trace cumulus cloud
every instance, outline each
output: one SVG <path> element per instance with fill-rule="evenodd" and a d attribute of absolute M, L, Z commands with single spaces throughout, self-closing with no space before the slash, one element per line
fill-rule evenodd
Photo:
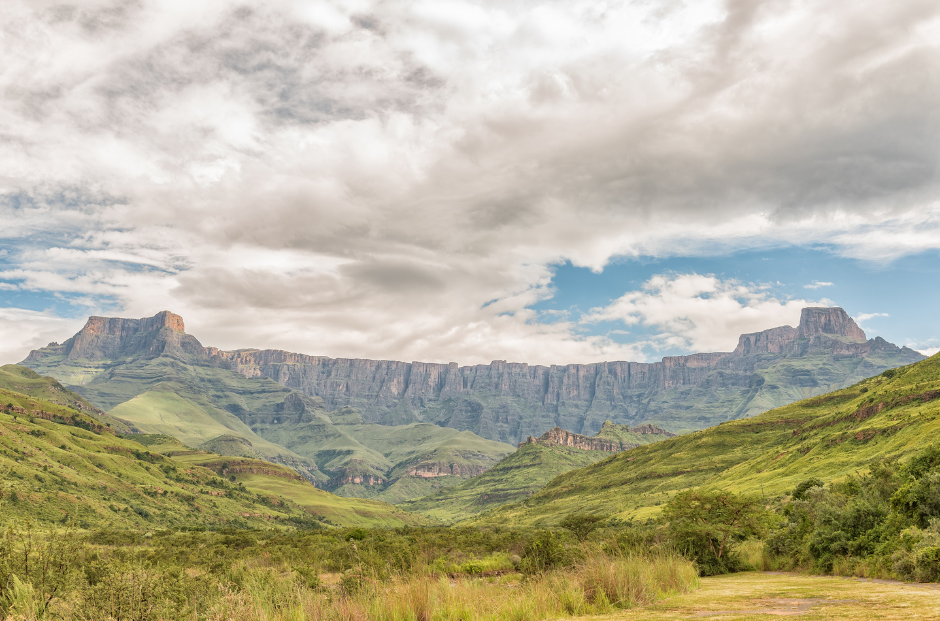
<path fill-rule="evenodd" d="M 835 284 L 831 282 L 821 281 L 814 281 L 814 282 L 804 285 L 803 288 L 808 289 L 817 289 L 825 287 L 830 287 Z"/>
<path fill-rule="evenodd" d="M 645 282 L 640 290 L 627 293 L 607 306 L 592 309 L 581 318 L 583 323 L 618 322 L 628 325 L 640 325 L 652 330 L 653 336 L 644 344 L 657 349 L 671 348 L 697 352 L 718 351 L 731 351 L 736 345 L 740 334 L 786 325 L 797 326 L 802 308 L 809 306 L 826 305 L 826 300 L 816 302 L 803 299 L 782 300 L 773 296 L 766 286 L 741 283 L 734 280 L 721 280 L 714 275 L 685 274 L 658 275 Z"/>
<path fill-rule="evenodd" d="M 940 246 L 940 208 L 937 204 L 940 6 L 929 0 L 895 3 L 830 2 L 820 6 L 742 1 L 563 3 L 420 0 L 416 2 L 251 0 L 242 3 L 64 2 L 11 0 L 0 5 L 0 199 L 6 287 L 112 301 L 125 315 L 144 316 L 167 307 L 184 315 L 192 332 L 221 347 L 270 346 L 330 355 L 484 362 L 496 357 L 547 363 L 641 356 L 640 348 L 580 334 L 574 321 L 541 324 L 529 307 L 550 294 L 551 265 L 565 260 L 600 271 L 615 255 L 670 255 L 785 243 L 825 243 L 844 255 L 885 260 Z M 652 321 L 644 309 L 671 295 L 692 317 L 663 319 L 663 346 L 727 349 L 731 332 L 775 326 L 801 301 L 781 301 L 741 284 L 690 276 L 651 285 L 592 315 Z M 708 315 L 723 304 L 740 325 Z"/>

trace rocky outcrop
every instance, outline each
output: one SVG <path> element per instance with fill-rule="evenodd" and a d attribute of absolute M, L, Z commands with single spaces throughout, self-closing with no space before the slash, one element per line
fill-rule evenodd
<path fill-rule="evenodd" d="M 630 428 L 630 432 L 642 435 L 659 435 L 667 438 L 670 437 L 676 437 L 677 434 L 672 433 L 657 426 L 650 424 L 646 424 Z"/>
<path fill-rule="evenodd" d="M 800 324 L 798 329 L 797 338 L 808 339 L 818 335 L 831 335 L 844 337 L 858 341 L 866 341 L 866 335 L 842 308 L 812 307 L 802 309 Z"/>
<path fill-rule="evenodd" d="M 407 476 L 419 478 L 434 478 L 442 476 L 455 476 L 465 478 L 476 476 L 484 472 L 489 469 L 489 465 L 477 464 L 468 464 L 441 462 L 423 462 L 407 468 L 406 473 Z"/>
<path fill-rule="evenodd" d="M 206 351 L 195 338 L 186 334 L 182 317 L 167 311 L 163 311 L 152 317 L 139 319 L 112 318 L 91 316 L 81 330 L 62 344 L 52 343 L 42 350 L 35 350 L 30 353 L 24 364 L 40 360 L 47 355 L 64 355 L 67 360 L 94 360 L 114 359 L 126 356 L 146 356 L 153 357 L 178 351 L 191 354 L 204 355 Z"/>
<path fill-rule="evenodd" d="M 545 446 L 561 446 L 580 449 L 610 452 L 617 452 L 625 450 L 621 442 L 576 434 L 559 427 L 554 427 L 538 438 L 530 436 L 523 442 L 519 444 L 519 448 L 527 444 L 537 444 Z M 637 444 L 627 448 L 634 448 Z"/>

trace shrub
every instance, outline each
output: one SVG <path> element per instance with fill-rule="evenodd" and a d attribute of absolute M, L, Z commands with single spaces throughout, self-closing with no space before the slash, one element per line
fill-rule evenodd
<path fill-rule="evenodd" d="M 807 491 L 815 487 L 823 487 L 824 483 L 823 481 L 817 478 L 810 478 L 798 484 L 792 493 L 792 498 L 795 500 L 804 500 L 806 496 Z"/>
<path fill-rule="evenodd" d="M 542 530 L 537 533 L 528 543 L 525 547 L 520 561 L 520 571 L 526 574 L 535 574 L 558 568 L 570 566 L 577 560 L 575 553 L 564 546 L 558 533 L 547 530 Z"/>

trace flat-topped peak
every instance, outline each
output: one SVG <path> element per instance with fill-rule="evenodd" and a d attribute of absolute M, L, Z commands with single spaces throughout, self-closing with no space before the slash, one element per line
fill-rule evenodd
<path fill-rule="evenodd" d="M 847 337 L 859 341 L 867 340 L 865 333 L 841 307 L 809 307 L 802 309 L 800 322 L 797 333 L 797 338 L 810 338 L 814 336 L 823 334 Z"/>
<path fill-rule="evenodd" d="M 161 329 L 165 327 L 180 332 L 185 332 L 185 326 L 182 317 L 169 311 L 162 311 L 151 317 L 136 319 L 95 316 L 90 316 L 81 332 L 93 334 L 119 334 L 123 332 L 144 332 Z"/>
<path fill-rule="evenodd" d="M 153 316 L 137 319 L 113 317 L 90 316 L 81 330 L 61 345 L 51 344 L 45 348 L 31 352 L 27 360 L 38 361 L 46 355 L 56 355 L 65 354 L 69 360 L 83 359 L 96 360 L 141 355 L 152 356 L 179 350 L 194 352 L 203 349 L 196 339 L 185 334 L 185 326 L 182 317 L 169 311 L 161 311 Z"/>

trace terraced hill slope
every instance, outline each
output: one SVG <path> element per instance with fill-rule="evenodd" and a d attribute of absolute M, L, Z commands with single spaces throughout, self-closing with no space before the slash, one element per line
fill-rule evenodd
<path fill-rule="evenodd" d="M 142 530 L 196 526 L 209 527 L 307 527 L 331 523 L 348 526 L 402 526 L 422 523 L 422 519 L 383 503 L 341 498 L 316 489 L 291 469 L 254 459 L 268 471 L 262 473 L 252 472 L 240 486 L 239 473 L 234 481 L 201 464 L 183 462 L 160 454 L 129 438 L 115 435 L 110 428 L 83 412 L 21 393 L 0 389 L 0 493 L 4 517 L 29 518 L 33 523 L 61 525 L 71 523 L 80 528 L 130 528 Z M 176 448 L 185 452 L 186 448 L 177 442 Z"/>
<path fill-rule="evenodd" d="M 559 476 L 525 501 L 494 510 L 471 521 L 478 523 L 534 525 L 558 523 L 566 514 L 589 512 L 625 519 L 642 518 L 658 513 L 662 504 L 678 491 L 694 487 L 720 488 L 772 497 L 787 493 L 802 481 L 815 476 L 829 481 L 863 469 L 875 458 L 910 456 L 940 438 L 940 354 L 930 359 L 898 369 L 889 370 L 847 388 L 769 411 L 756 417 L 731 422 L 628 451 Z"/>

